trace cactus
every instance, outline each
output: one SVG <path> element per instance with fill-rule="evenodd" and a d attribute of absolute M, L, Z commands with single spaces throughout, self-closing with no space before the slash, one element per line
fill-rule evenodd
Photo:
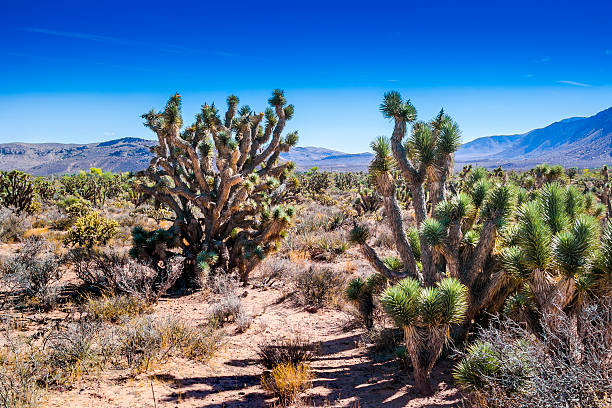
<path fill-rule="evenodd" d="M 304 174 L 303 187 L 305 191 L 309 196 L 314 197 L 318 195 L 323 194 L 331 187 L 332 183 L 332 176 L 330 172 L 320 172 L 317 167 L 314 167 Z"/>
<path fill-rule="evenodd" d="M 262 113 L 253 112 L 248 106 L 238 107 L 239 99 L 233 95 L 227 98 L 228 108 L 224 116 L 220 116 L 214 104 L 204 104 L 193 125 L 183 127 L 181 112 L 181 96 L 176 94 L 171 97 L 164 110 L 157 112 L 153 110 L 143 115 L 146 124 L 158 137 L 159 145 L 151 149 L 154 155 L 149 167 L 142 175 L 147 181 L 137 185 L 138 189 L 174 212 L 174 223 L 166 232 L 176 238 L 176 250 L 185 258 L 184 276 L 187 280 L 194 277 L 199 267 L 215 273 L 237 273 L 242 282 L 247 282 L 249 273 L 266 254 L 275 249 L 275 242 L 280 238 L 294 213 L 294 208 L 277 204 L 283 188 L 279 188 L 293 167 L 291 162 L 279 163 L 279 155 L 297 143 L 297 132 L 282 135 L 286 122 L 292 118 L 295 108 L 287 103 L 283 91 L 275 90 L 268 103 L 272 106 Z M 143 231 L 133 234 L 136 250 L 141 244 Z M 203 254 L 207 254 L 205 262 L 201 262 Z"/>
<path fill-rule="evenodd" d="M 69 195 L 78 196 L 90 202 L 96 207 L 100 208 L 105 204 L 107 199 L 116 198 L 124 194 L 128 196 L 131 188 L 131 176 L 126 173 L 116 173 L 104 172 L 98 168 L 92 168 L 87 173 L 83 171 L 77 174 L 64 176 L 60 179 L 61 191 L 64 195 Z"/>
<path fill-rule="evenodd" d="M 57 192 L 57 187 L 55 181 L 55 179 L 51 178 L 40 177 L 36 177 L 33 181 L 36 193 L 40 199 L 45 200 L 53 200 Z"/>
<path fill-rule="evenodd" d="M 382 204 L 382 200 L 380 196 L 375 191 L 365 188 L 359 191 L 359 197 L 356 198 L 353 203 L 353 207 L 357 212 L 358 215 L 362 215 L 371 212 L 376 212 L 380 208 Z"/>
<path fill-rule="evenodd" d="M 36 208 L 35 191 L 32 177 L 28 174 L 15 170 L 7 172 L 0 172 L 0 205 L 14 210 L 18 215 L 24 212 L 31 212 Z"/>

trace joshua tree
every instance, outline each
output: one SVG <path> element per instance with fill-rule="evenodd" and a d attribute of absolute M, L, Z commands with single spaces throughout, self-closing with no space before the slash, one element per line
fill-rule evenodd
<path fill-rule="evenodd" d="M 7 172 L 0 172 L 0 205 L 11 208 L 18 214 L 24 212 L 30 212 L 34 209 L 35 203 L 35 192 L 32 177 L 28 174 L 15 170 Z"/>
<path fill-rule="evenodd" d="M 135 231 L 133 254 L 137 255 L 142 249 L 148 254 L 167 254 L 169 245 L 179 248 L 185 258 L 185 273 L 192 274 L 198 268 L 206 272 L 219 273 L 237 272 L 243 282 L 247 281 L 250 270 L 270 251 L 274 250 L 274 242 L 280 237 L 294 212 L 293 208 L 276 205 L 278 188 L 293 166 L 290 162 L 279 163 L 279 155 L 297 143 L 297 132 L 282 135 L 286 122 L 292 118 L 295 107 L 287 104 L 283 91 L 275 90 L 269 101 L 271 108 L 258 114 L 246 106 L 238 108 L 239 98 L 233 95 L 227 98 L 228 109 L 224 116 L 220 117 L 215 105 L 204 104 L 192 125 L 183 128 L 181 113 L 181 97 L 177 94 L 171 97 L 163 111 L 157 112 L 153 110 L 144 115 L 145 125 L 155 132 L 160 144 L 153 148 L 154 157 L 145 174 L 150 182 L 139 185 L 139 189 L 174 212 L 174 224 L 162 234 L 152 234 Z M 156 249 L 155 236 L 164 236 Z"/>
<path fill-rule="evenodd" d="M 368 230 L 361 226 L 354 228 L 351 235 L 352 241 L 360 244 L 363 253 L 377 273 L 395 281 L 409 277 L 419 282 L 429 290 L 445 277 L 453 277 L 465 286 L 470 306 L 464 313 L 467 323 L 459 332 L 464 334 L 472 319 L 482 310 L 500 310 L 507 294 L 515 290 L 518 283 L 507 278 L 497 265 L 494 249 L 498 231 L 511 216 L 514 202 L 515 190 L 511 185 L 496 185 L 489 181 L 485 170 L 475 170 L 464 181 L 461 191 L 455 195 L 450 194 L 447 187 L 453 164 L 453 155 L 459 144 L 459 128 L 443 111 L 430 123 L 416 122 L 408 139 L 404 142 L 408 124 L 416 120 L 416 111 L 409 101 L 404 101 L 397 92 L 386 93 L 381 109 L 384 116 L 394 120 L 395 126 L 391 140 L 381 137 L 371 144 L 376 154 L 370 166 L 370 173 L 382 197 L 386 218 L 392 231 L 400 261 L 401 268 L 390 268 L 376 253 L 368 243 Z M 395 193 L 395 184 L 392 172 L 397 167 L 409 186 L 418 236 L 404 224 Z M 428 371 L 417 361 L 413 361 L 416 370 L 427 375 Z M 434 354 L 432 365 L 439 354 Z"/>
<path fill-rule="evenodd" d="M 381 299 L 384 309 L 404 331 L 404 340 L 406 348 L 413 364 L 415 383 L 417 390 L 423 394 L 431 394 L 432 390 L 429 378 L 432 368 L 439 357 L 450 332 L 451 325 L 462 322 L 465 316 L 467 307 L 467 288 L 456 279 L 452 278 L 446 278 L 440 281 L 433 287 L 423 288 L 418 280 L 411 278 L 405 278 L 383 293 Z"/>

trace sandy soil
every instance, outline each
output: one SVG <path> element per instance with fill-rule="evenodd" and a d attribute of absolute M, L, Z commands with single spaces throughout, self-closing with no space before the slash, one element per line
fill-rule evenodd
<path fill-rule="evenodd" d="M 326 309 L 310 312 L 294 305 L 284 298 L 284 292 L 279 289 L 256 289 L 251 287 L 242 292 L 244 305 L 254 318 L 251 326 L 245 333 L 235 334 L 232 325 L 225 328 L 228 334 L 223 347 L 207 365 L 175 358 L 150 373 L 131 378 L 122 371 L 105 371 L 96 378 L 82 381 L 68 391 L 49 394 L 44 405 L 48 407 L 264 407 L 274 404 L 258 383 L 263 370 L 256 362 L 257 346 L 268 339 L 299 336 L 320 343 L 320 355 L 311 363 L 316 375 L 312 388 L 304 398 L 306 406 L 353 407 L 458 407 L 460 398 L 458 391 L 450 385 L 450 364 L 441 361 L 434 371 L 434 381 L 437 391 L 433 397 L 423 398 L 415 394 L 410 376 L 402 372 L 395 361 L 375 362 L 368 349 L 358 344 L 364 329 L 357 327 L 351 315 L 343 311 Z M 187 296 L 161 299 L 154 312 L 161 317 L 170 314 L 180 316 L 195 324 L 203 322 L 207 317 L 207 305 L 201 292 Z"/>

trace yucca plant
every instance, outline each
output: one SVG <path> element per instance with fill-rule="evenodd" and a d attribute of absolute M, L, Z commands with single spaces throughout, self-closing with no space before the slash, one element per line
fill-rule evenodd
<path fill-rule="evenodd" d="M 411 278 L 405 278 L 384 292 L 381 296 L 381 302 L 386 313 L 393 318 L 397 325 L 403 329 L 406 349 L 412 361 L 416 389 L 423 394 L 431 394 L 432 390 L 429 378 L 434 365 L 441 353 L 444 345 L 449 336 L 451 325 L 461 323 L 465 317 L 467 308 L 467 288 L 456 279 L 452 278 L 445 278 L 432 287 L 422 287 L 418 280 Z"/>
<path fill-rule="evenodd" d="M 373 326 L 374 300 L 374 296 L 383 288 L 387 281 L 385 277 L 379 274 L 373 274 L 364 279 L 359 277 L 350 280 L 345 292 L 347 299 L 355 305 L 360 313 L 364 324 L 367 329 L 371 329 Z"/>
<path fill-rule="evenodd" d="M 582 301 L 596 290 L 605 290 L 610 284 L 611 269 L 606 266 L 610 261 L 611 243 L 609 239 L 609 224 L 604 227 L 602 235 L 600 224 L 596 218 L 585 212 L 572 187 L 564 187 L 555 182 L 544 186 L 537 199 L 523 204 L 517 212 L 517 223 L 507 247 L 502 252 L 501 261 L 503 268 L 512 278 L 525 284 L 533 302 L 533 306 L 542 313 L 553 314 L 562 312 L 569 307 L 579 307 Z"/>

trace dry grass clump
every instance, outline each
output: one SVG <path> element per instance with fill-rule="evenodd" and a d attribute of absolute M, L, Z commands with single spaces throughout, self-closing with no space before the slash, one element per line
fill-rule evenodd
<path fill-rule="evenodd" d="M 279 399 L 279 403 L 284 406 L 292 403 L 298 399 L 301 393 L 311 387 L 313 375 L 309 363 L 315 356 L 317 347 L 313 344 L 296 336 L 295 338 L 278 340 L 260 345 L 258 351 L 259 363 L 268 370 L 261 376 L 260 380 L 263 387 Z"/>
<path fill-rule="evenodd" d="M 13 338 L 9 338 L 7 344 L 0 348 L 0 407 L 5 408 L 32 408 L 37 407 L 39 402 L 41 391 L 36 381 L 37 367 L 31 359 L 31 354 L 26 351 L 24 345 L 18 342 Z"/>
<path fill-rule="evenodd" d="M 234 321 L 242 312 L 242 303 L 240 298 L 234 294 L 230 294 L 225 296 L 219 301 L 213 304 L 212 305 L 210 311 L 210 319 L 221 324 L 228 322 Z"/>
<path fill-rule="evenodd" d="M 41 355 L 42 363 L 38 373 L 40 383 L 45 386 L 60 387 L 68 387 L 85 375 L 94 373 L 101 369 L 103 364 L 100 338 L 101 334 L 101 328 L 97 323 L 91 322 L 79 321 L 54 330 L 47 338 L 44 343 L 43 351 Z"/>
<path fill-rule="evenodd" d="M 314 357 L 316 350 L 316 346 L 309 342 L 298 337 L 297 338 L 278 340 L 273 342 L 260 345 L 257 354 L 259 358 L 259 363 L 267 369 L 271 369 L 278 365 L 290 363 L 294 364 L 298 364 L 310 362 Z"/>
<path fill-rule="evenodd" d="M 198 362 L 206 362 L 219 347 L 222 340 L 222 334 L 213 324 L 200 327 L 191 327 L 175 318 L 157 319 L 147 316 L 125 321 L 121 326 L 115 326 L 91 320 L 82 320 L 59 326 L 40 340 L 14 336 L 7 330 L 0 347 L 0 407 L 7 408 L 35 407 L 44 391 L 49 388 L 62 390 L 70 387 L 79 380 L 92 375 L 109 366 L 128 369 L 135 374 L 147 371 L 164 362 L 173 355 L 179 355 Z"/>
<path fill-rule="evenodd" d="M 70 386 L 84 375 L 94 373 L 100 368 L 102 363 L 98 329 L 94 325 L 80 322 L 64 326 L 55 330 L 45 338 L 42 344 L 36 345 L 32 340 L 11 335 L 6 329 L 0 350 L 0 407 L 9 408 L 36 407 L 44 389 L 55 388 L 63 389 Z"/>
<path fill-rule="evenodd" d="M 124 364 L 136 373 L 145 372 L 166 361 L 171 355 L 180 354 L 190 359 L 201 362 L 207 361 L 218 348 L 222 339 L 221 334 L 213 324 L 202 328 L 193 328 L 186 325 L 176 318 L 156 319 L 146 316 L 131 320 L 115 332 L 115 341 L 114 348 L 117 356 L 123 360 L 118 362 L 119 365 Z"/>
<path fill-rule="evenodd" d="M 293 284 L 296 295 L 296 302 L 301 305 L 312 308 L 320 308 L 324 306 L 335 306 L 339 305 L 343 295 L 344 283 L 343 277 L 332 269 L 328 268 L 321 268 L 314 265 L 309 268 L 301 271 L 295 275 Z"/>
<path fill-rule="evenodd" d="M 345 232 L 342 227 L 346 224 L 346 216 L 335 207 L 330 207 L 322 206 L 312 203 L 309 207 L 304 208 L 300 211 L 300 215 L 294 226 L 289 231 L 282 243 L 281 250 L 286 253 L 295 252 L 306 252 L 310 254 L 308 258 L 317 259 L 330 259 L 335 256 L 343 253 L 350 247 L 345 236 Z"/>
<path fill-rule="evenodd" d="M 288 405 L 298 399 L 301 394 L 312 386 L 312 380 L 314 376 L 312 370 L 308 364 L 304 363 L 283 363 L 276 366 L 268 373 L 262 375 L 260 380 L 263 388 L 277 397 L 282 405 Z"/>
<path fill-rule="evenodd" d="M 113 323 L 116 323 L 127 317 L 133 317 L 147 312 L 151 310 L 151 304 L 137 297 L 123 294 L 119 295 L 105 293 L 98 297 L 88 296 L 82 306 L 83 311 L 96 320 Z"/>

